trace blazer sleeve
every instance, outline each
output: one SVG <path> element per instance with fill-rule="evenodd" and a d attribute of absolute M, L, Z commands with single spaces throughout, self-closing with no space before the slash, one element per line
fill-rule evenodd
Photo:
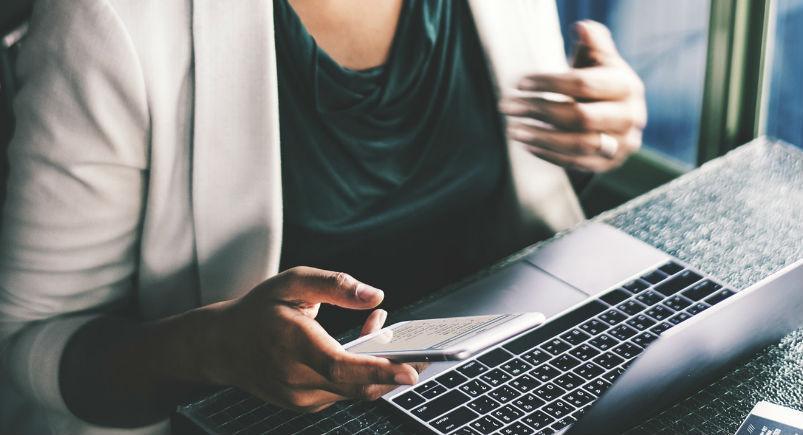
<path fill-rule="evenodd" d="M 3 365 L 14 385 L 23 393 L 47 408 L 68 412 L 59 390 L 58 371 L 63 349 L 74 332 L 95 315 L 129 304 L 133 297 L 148 161 L 149 121 L 144 81 L 135 51 L 121 21 L 106 0 L 39 0 L 28 35 L 24 41 L 17 70 L 21 85 L 15 102 L 16 132 L 8 151 L 10 171 L 0 233 L 0 353 Z"/>

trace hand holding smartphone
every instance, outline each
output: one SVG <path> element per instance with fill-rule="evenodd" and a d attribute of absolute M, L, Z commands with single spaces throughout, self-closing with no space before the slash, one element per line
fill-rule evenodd
<path fill-rule="evenodd" d="M 522 313 L 419 320 L 400 322 L 348 343 L 344 347 L 349 352 L 383 357 L 398 362 L 418 362 L 460 360 L 468 358 L 481 351 L 543 323 L 545 319 L 542 313 Z"/>

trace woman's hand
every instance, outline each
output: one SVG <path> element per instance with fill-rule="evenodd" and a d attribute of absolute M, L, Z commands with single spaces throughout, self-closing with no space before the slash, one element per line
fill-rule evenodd
<path fill-rule="evenodd" d="M 304 267 L 289 270 L 266 281 L 240 299 L 219 304 L 219 312 L 213 333 L 216 353 L 221 357 L 215 361 L 210 377 L 214 383 L 237 386 L 268 402 L 287 408 L 307 412 L 319 411 L 340 400 L 351 399 L 375 400 L 398 386 L 416 384 L 419 374 L 411 365 L 394 363 L 386 359 L 349 353 L 314 320 L 322 302 L 353 309 L 369 309 L 377 306 L 383 299 L 383 292 L 360 282 L 345 274 Z M 362 330 L 363 335 L 380 329 L 386 318 L 384 310 L 376 310 L 368 318 Z"/>
<path fill-rule="evenodd" d="M 581 171 L 602 172 L 618 167 L 634 152 L 640 148 L 647 117 L 643 83 L 618 53 L 609 31 L 604 25 L 591 21 L 582 21 L 575 25 L 578 40 L 572 69 L 564 73 L 536 74 L 525 77 L 519 84 L 519 90 L 530 92 L 545 92 L 561 94 L 570 98 L 557 100 L 538 96 L 507 98 L 500 102 L 500 110 L 505 114 L 515 118 L 508 121 L 508 134 L 512 139 L 522 143 L 536 156 L 560 166 Z M 535 124 L 529 120 L 541 121 Z"/>

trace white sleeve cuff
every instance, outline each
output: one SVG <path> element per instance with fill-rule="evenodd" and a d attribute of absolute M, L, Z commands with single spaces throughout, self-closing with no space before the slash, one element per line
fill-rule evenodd
<path fill-rule="evenodd" d="M 8 349 L 8 369 L 10 377 L 21 393 L 33 399 L 38 404 L 51 410 L 71 415 L 60 391 L 59 372 L 61 358 L 68 341 L 76 331 L 90 321 L 98 317 L 97 315 L 91 315 L 51 320 L 21 331 Z"/>

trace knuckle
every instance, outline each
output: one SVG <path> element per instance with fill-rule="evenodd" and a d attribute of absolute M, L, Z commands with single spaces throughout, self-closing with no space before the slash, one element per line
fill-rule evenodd
<path fill-rule="evenodd" d="M 573 107 L 575 122 L 576 127 L 583 130 L 590 130 L 594 128 L 595 124 L 595 120 L 593 114 L 587 105 L 580 103 L 575 103 Z"/>
<path fill-rule="evenodd" d="M 348 288 L 354 286 L 356 280 L 348 274 L 341 272 L 334 272 L 328 276 L 333 286 L 337 288 Z"/>
<path fill-rule="evenodd" d="M 584 75 L 580 74 L 576 74 L 572 80 L 572 85 L 575 89 L 579 95 L 590 95 L 593 91 L 593 85 L 589 79 Z"/>
<path fill-rule="evenodd" d="M 343 376 L 343 365 L 339 362 L 337 358 L 331 358 L 326 364 L 324 371 L 325 371 L 324 375 L 330 380 L 336 382 L 341 380 Z"/>
<path fill-rule="evenodd" d="M 579 137 L 575 145 L 578 152 L 587 154 L 591 154 L 595 152 L 599 147 L 598 143 L 599 139 L 596 135 L 585 134 Z"/>

